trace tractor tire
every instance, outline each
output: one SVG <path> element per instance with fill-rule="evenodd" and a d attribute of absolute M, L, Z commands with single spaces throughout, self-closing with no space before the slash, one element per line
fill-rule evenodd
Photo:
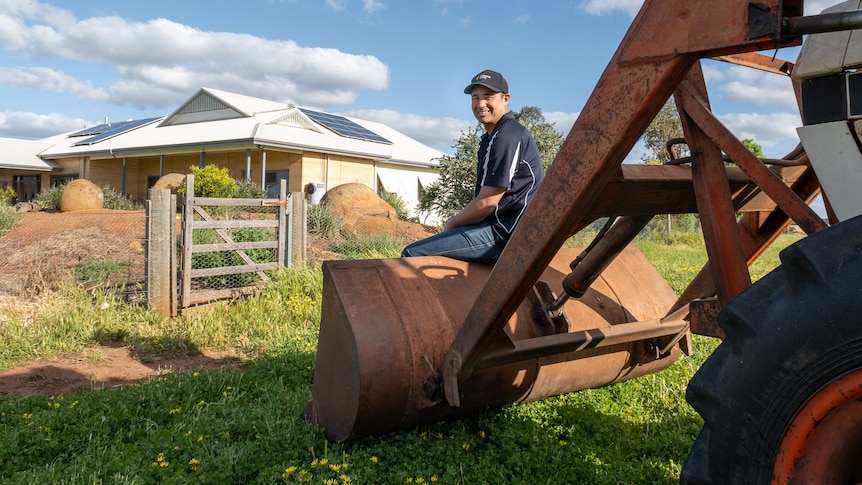
<path fill-rule="evenodd" d="M 684 464 L 680 483 L 693 484 L 826 483 L 862 483 L 862 215 L 809 236 L 780 252 L 781 265 L 728 303 L 717 318 L 727 337 L 692 378 L 685 397 L 705 422 Z"/>

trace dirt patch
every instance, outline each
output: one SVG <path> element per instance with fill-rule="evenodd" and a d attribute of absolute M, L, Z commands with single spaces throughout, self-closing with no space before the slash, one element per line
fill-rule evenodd
<path fill-rule="evenodd" d="M 52 361 L 37 360 L 25 366 L 14 368 L 0 374 L 0 394 L 5 394 L 18 396 L 41 395 L 47 396 L 65 394 L 81 389 L 115 388 L 149 378 L 187 371 L 214 369 L 239 369 L 242 364 L 225 353 L 207 352 L 199 355 L 139 359 L 130 348 L 122 346 L 113 347 L 102 346 L 81 353 L 64 356 Z"/>

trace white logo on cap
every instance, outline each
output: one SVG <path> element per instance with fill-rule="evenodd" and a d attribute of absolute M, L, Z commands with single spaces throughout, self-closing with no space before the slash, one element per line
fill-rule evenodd
<path fill-rule="evenodd" d="M 475 81 L 477 81 L 489 79 L 491 78 L 491 76 L 486 74 L 480 74 L 479 76 L 478 74 L 474 80 Z"/>

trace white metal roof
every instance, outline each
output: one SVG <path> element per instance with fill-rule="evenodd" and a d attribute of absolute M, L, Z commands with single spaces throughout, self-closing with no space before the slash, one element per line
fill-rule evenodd
<path fill-rule="evenodd" d="M 60 168 L 56 163 L 39 158 L 38 154 L 51 146 L 51 144 L 43 142 L 4 138 L 0 138 L 0 168 L 23 170 L 50 171 Z"/>
<path fill-rule="evenodd" d="M 56 143 L 40 154 L 45 159 L 85 156 L 100 158 L 165 154 L 182 152 L 248 148 L 257 146 L 345 155 L 413 166 L 436 167 L 439 159 L 444 153 L 427 146 L 383 124 L 352 118 L 347 119 L 393 142 L 388 144 L 342 136 L 313 121 L 297 107 L 289 105 L 203 87 L 170 115 L 155 122 L 92 144 L 76 144 L 83 140 L 79 137 L 53 137 L 49 140 Z"/>

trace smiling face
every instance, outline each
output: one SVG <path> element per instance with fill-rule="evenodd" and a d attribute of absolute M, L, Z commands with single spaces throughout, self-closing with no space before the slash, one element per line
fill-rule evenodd
<path fill-rule="evenodd" d="M 482 85 L 476 85 L 471 92 L 472 108 L 473 113 L 477 120 L 482 123 L 486 131 L 490 133 L 498 121 L 509 111 L 508 104 L 510 95 L 507 93 L 496 92 Z"/>

